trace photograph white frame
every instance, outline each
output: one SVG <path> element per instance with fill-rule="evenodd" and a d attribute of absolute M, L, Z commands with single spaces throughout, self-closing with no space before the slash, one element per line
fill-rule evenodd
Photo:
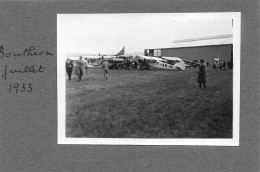
<path fill-rule="evenodd" d="M 182 19 L 188 19 L 226 19 L 228 18 L 233 19 L 233 53 L 234 59 L 233 76 L 233 138 L 225 139 L 227 138 L 219 139 L 193 139 L 188 138 L 183 139 L 177 138 L 168 139 L 162 138 L 155 139 L 139 138 L 67 138 L 65 134 L 66 128 L 66 119 L 65 111 L 66 113 L 65 77 L 64 58 L 61 53 L 60 48 L 62 44 L 59 40 L 59 33 L 57 33 L 57 75 L 58 109 L 58 144 L 77 144 L 100 145 L 190 145 L 213 146 L 239 146 L 239 134 L 240 112 L 240 55 L 241 33 L 241 12 L 220 12 L 218 13 L 176 13 L 176 17 L 181 20 Z M 59 16 L 64 14 L 57 14 L 57 29 L 59 26 Z"/>

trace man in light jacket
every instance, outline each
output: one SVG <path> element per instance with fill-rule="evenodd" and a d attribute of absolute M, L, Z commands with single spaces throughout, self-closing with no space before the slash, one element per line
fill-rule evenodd
<path fill-rule="evenodd" d="M 107 60 L 104 60 L 102 64 L 102 68 L 104 72 L 104 77 L 107 81 L 108 77 L 109 64 Z"/>

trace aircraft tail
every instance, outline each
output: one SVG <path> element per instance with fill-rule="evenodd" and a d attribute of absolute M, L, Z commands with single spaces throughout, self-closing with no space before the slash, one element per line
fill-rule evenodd
<path fill-rule="evenodd" d="M 179 66 L 181 70 L 185 70 L 185 63 L 182 59 L 179 64 Z"/>
<path fill-rule="evenodd" d="M 115 55 L 116 56 L 124 55 L 125 51 L 125 47 L 123 47 L 123 48 L 120 52 Z"/>

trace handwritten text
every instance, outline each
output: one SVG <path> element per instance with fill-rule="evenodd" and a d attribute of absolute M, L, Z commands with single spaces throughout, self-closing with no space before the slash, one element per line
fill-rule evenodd
<path fill-rule="evenodd" d="M 30 66 L 23 66 L 23 64 L 21 64 L 21 66 L 17 68 L 8 67 L 8 65 L 5 65 L 4 74 L 3 73 L 2 78 L 6 80 L 8 75 L 8 74 L 21 73 L 19 74 L 34 73 L 39 73 L 44 72 L 45 68 L 45 67 L 41 65 L 37 66 L 32 65 Z"/>
<path fill-rule="evenodd" d="M 54 54 L 50 52 L 45 50 L 40 50 L 37 45 L 37 47 L 33 46 L 31 46 L 28 48 L 26 48 L 18 52 L 16 52 L 4 51 L 4 47 L 3 44 L 0 48 L 0 58 L 18 57 L 25 56 L 44 56 L 42 55 L 49 56 L 53 56 Z"/>

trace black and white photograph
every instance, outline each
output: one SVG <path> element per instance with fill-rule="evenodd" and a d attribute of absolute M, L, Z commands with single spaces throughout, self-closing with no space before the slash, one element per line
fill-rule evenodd
<path fill-rule="evenodd" d="M 57 14 L 57 63 L 58 119 L 58 144 L 96 144 L 119 145 L 192 145 L 239 146 L 239 113 L 240 91 L 240 13 L 232 12 L 224 13 L 113 13 L 91 14 Z"/>

